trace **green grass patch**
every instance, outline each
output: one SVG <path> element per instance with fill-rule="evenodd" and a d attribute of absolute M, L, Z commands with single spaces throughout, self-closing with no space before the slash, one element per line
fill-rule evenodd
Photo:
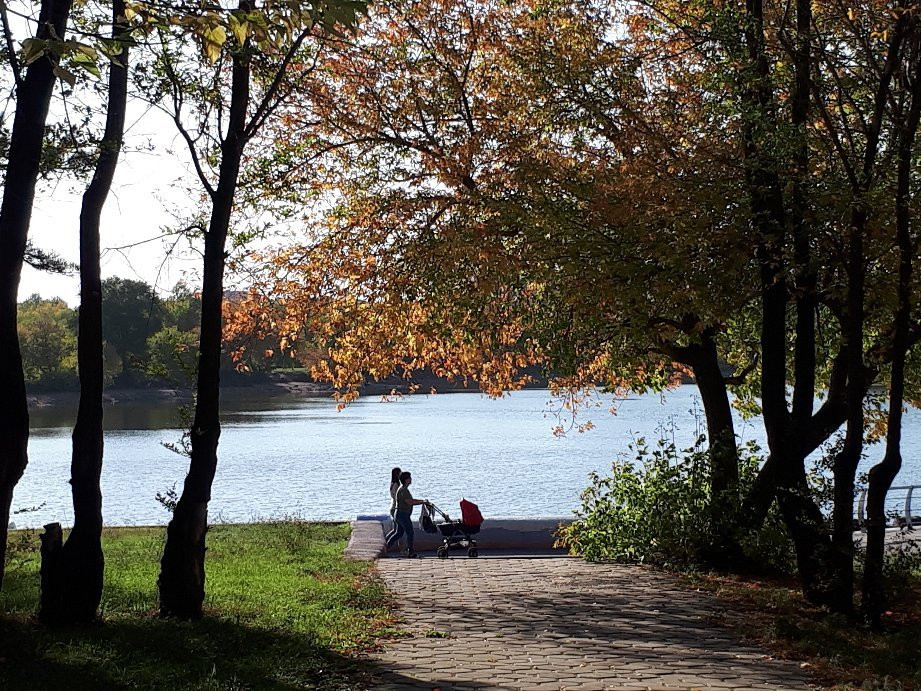
<path fill-rule="evenodd" d="M 391 622 L 389 593 L 373 575 L 369 563 L 345 561 L 342 554 L 349 532 L 348 526 L 290 521 L 277 523 L 215 526 L 208 533 L 205 618 L 195 623 L 158 618 L 156 582 L 165 530 L 161 528 L 106 529 L 102 540 L 107 562 L 101 621 L 91 626 L 51 630 L 39 625 L 34 618 L 38 600 L 37 532 L 21 531 L 11 534 L 12 557 L 0 597 L 0 689 L 97 689 L 101 688 L 198 689 L 362 689 L 371 670 L 358 664 L 353 654 L 372 648 L 379 638 L 389 635 Z"/>
<path fill-rule="evenodd" d="M 802 666 L 822 683 L 823 688 L 903 691 L 921 689 L 921 665 L 918 660 L 921 647 L 921 581 L 906 582 L 895 594 L 884 617 L 883 631 L 873 631 L 841 616 L 832 615 L 807 603 L 793 580 L 757 579 L 716 575 L 694 577 L 694 584 L 713 592 L 733 605 L 722 616 L 722 622 L 762 645 L 778 657 L 800 661 Z"/>

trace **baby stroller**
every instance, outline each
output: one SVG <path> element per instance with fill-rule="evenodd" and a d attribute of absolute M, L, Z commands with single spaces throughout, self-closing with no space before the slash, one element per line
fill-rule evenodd
<path fill-rule="evenodd" d="M 430 519 L 427 523 L 423 521 L 424 529 L 429 532 L 439 531 L 443 538 L 443 544 L 437 548 L 436 553 L 439 558 L 447 558 L 452 547 L 467 548 L 467 556 L 473 558 L 478 556 L 477 542 L 472 536 L 480 531 L 480 527 L 483 522 L 483 518 L 476 504 L 463 499 L 460 501 L 461 515 L 461 521 L 454 521 L 444 512 L 435 505 L 430 505 L 431 511 L 441 517 L 442 522 L 435 522 Z"/>

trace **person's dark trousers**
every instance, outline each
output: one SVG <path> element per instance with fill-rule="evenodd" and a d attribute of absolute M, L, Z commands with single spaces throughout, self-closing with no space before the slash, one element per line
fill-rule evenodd
<path fill-rule="evenodd" d="M 405 531 L 399 523 L 394 519 L 392 530 L 386 535 L 386 545 L 388 549 L 399 540 L 403 536 Z"/>
<path fill-rule="evenodd" d="M 408 551 L 412 554 L 414 545 L 414 531 L 410 512 L 405 512 L 397 511 L 394 517 L 395 527 L 387 536 L 387 547 L 392 546 L 401 536 L 405 535 L 406 537 Z"/>

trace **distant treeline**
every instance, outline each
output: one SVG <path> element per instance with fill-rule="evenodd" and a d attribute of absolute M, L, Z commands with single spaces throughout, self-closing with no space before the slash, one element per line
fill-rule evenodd
<path fill-rule="evenodd" d="M 131 388 L 164 385 L 184 387 L 194 385 L 201 309 L 200 295 L 184 283 L 178 283 L 167 297 L 161 297 L 145 282 L 111 277 L 103 282 L 103 326 L 105 382 L 106 387 Z M 19 304 L 18 326 L 27 385 L 32 392 L 77 390 L 77 309 L 69 307 L 64 300 L 33 295 Z M 282 356 L 248 358 L 248 366 L 257 371 L 273 369 Z M 224 366 L 229 369 L 235 367 L 228 356 Z M 270 347 L 254 352 L 272 352 Z"/>

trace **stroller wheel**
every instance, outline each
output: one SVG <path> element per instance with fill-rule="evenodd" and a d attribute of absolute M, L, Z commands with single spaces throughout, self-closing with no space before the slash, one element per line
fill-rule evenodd
<path fill-rule="evenodd" d="M 437 556 L 440 558 L 447 558 L 448 554 L 448 551 L 446 547 L 439 547 L 436 552 Z"/>
<path fill-rule="evenodd" d="M 478 556 L 478 552 L 477 548 L 473 547 L 472 547 L 468 549 L 467 553 L 468 557 L 472 558 L 476 558 Z"/>

